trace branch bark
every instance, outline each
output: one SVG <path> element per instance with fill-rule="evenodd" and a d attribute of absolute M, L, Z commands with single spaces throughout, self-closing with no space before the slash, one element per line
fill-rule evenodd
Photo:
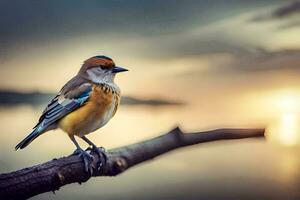
<path fill-rule="evenodd" d="M 264 129 L 220 129 L 201 132 L 187 133 L 182 132 L 178 127 L 169 132 L 158 137 L 142 142 L 107 151 L 107 161 L 100 171 L 96 168 L 92 175 L 93 177 L 102 176 L 114 176 L 123 172 L 133 166 L 175 149 L 196 144 L 220 140 L 249 138 L 252 137 L 264 137 Z M 88 181 L 91 177 L 84 170 L 84 165 L 81 159 L 75 155 L 70 155 L 70 156 L 52 160 L 45 163 L 4 174 L 0 174 L 0 199 L 25 199 L 45 192 L 54 191 L 67 184 L 78 182 L 79 183 Z M 99 161 L 99 157 L 95 154 L 92 154 L 95 158 L 93 162 L 93 166 L 96 166 Z"/>

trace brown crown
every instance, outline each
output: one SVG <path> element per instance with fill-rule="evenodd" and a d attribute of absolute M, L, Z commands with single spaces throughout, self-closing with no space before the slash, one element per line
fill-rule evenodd
<path fill-rule="evenodd" d="M 86 72 L 87 70 L 93 67 L 100 66 L 103 68 L 110 69 L 114 67 L 115 65 L 114 61 L 111 59 L 105 56 L 94 56 L 84 61 L 84 63 L 81 68 L 80 71 L 82 73 Z"/>

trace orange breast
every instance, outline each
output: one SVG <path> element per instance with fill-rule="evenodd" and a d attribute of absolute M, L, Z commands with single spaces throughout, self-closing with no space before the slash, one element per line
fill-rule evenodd
<path fill-rule="evenodd" d="M 119 104 L 119 96 L 110 88 L 102 86 L 98 86 L 94 85 L 91 95 L 87 103 L 81 107 L 61 119 L 59 123 L 59 127 L 70 135 L 76 135 L 80 136 L 85 135 L 96 130 L 106 124 L 115 113 L 117 108 Z"/>

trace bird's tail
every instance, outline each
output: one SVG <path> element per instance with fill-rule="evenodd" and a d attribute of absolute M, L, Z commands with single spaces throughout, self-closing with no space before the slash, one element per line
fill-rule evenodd
<path fill-rule="evenodd" d="M 45 132 L 46 131 L 42 128 L 41 124 L 40 126 L 36 127 L 29 135 L 18 144 L 16 145 L 15 150 L 22 149 L 26 147 L 28 145 L 36 138 Z"/>

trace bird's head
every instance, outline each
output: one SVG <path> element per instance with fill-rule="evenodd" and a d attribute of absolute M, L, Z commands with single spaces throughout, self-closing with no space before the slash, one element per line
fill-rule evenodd
<path fill-rule="evenodd" d="M 93 82 L 97 83 L 108 82 L 113 82 L 114 78 L 117 73 L 128 71 L 127 69 L 120 67 L 116 66 L 114 62 L 111 58 L 104 56 L 100 55 L 102 56 L 95 56 L 88 59 L 84 61 L 84 63 L 81 68 L 79 72 L 79 75 L 83 76 L 83 77 L 88 79 Z"/>

